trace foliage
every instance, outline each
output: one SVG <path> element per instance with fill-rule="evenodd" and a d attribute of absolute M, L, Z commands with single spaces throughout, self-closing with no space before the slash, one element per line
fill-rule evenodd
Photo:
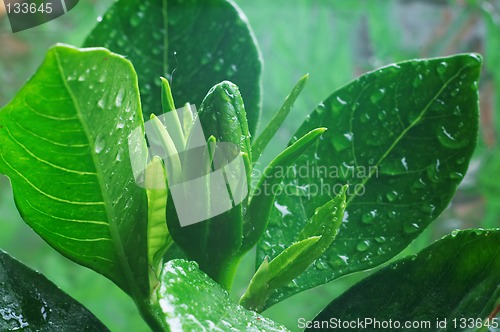
<path fill-rule="evenodd" d="M 0 172 L 10 177 L 18 210 L 28 225 L 61 254 L 109 278 L 133 299 L 146 322 L 155 330 L 250 328 L 282 331 L 284 327 L 256 313 L 298 292 L 332 281 L 341 276 L 382 265 L 402 251 L 446 208 L 464 176 L 475 147 L 478 128 L 478 81 L 482 58 L 474 53 L 396 63 L 367 73 L 331 94 L 309 115 L 288 145 L 261 173 L 256 185 L 251 185 L 256 162 L 289 113 L 308 77 L 302 78 L 260 137 L 255 135 L 260 112 L 261 61 L 254 37 L 239 8 L 226 0 L 146 1 L 121 0 L 113 5 L 84 43 L 85 49 L 60 44 L 50 49 L 36 73 L 0 112 Z M 317 320 L 326 320 L 343 308 L 343 317 L 353 318 L 361 312 L 385 318 L 404 311 L 406 319 L 433 318 L 417 314 L 449 300 L 455 284 L 469 300 L 440 307 L 445 317 L 467 317 L 471 312 L 483 319 L 494 312 L 498 296 L 498 229 L 455 233 L 416 255 L 379 271 L 330 304 Z M 249 197 L 228 211 L 203 222 L 181 228 L 167 182 L 194 161 L 178 156 L 173 166 L 157 156 L 147 155 L 147 142 L 144 138 L 144 119 L 150 119 L 161 140 L 160 144 L 169 155 L 177 155 L 179 138 L 189 142 L 190 121 L 164 125 L 153 114 L 175 112 L 175 104 L 200 103 L 199 118 L 206 135 L 209 162 L 216 152 L 209 150 L 218 143 L 233 142 L 243 163 Z M 5 297 L 21 294 L 21 305 L 2 311 L 1 329 L 19 324 L 39 328 L 61 326 L 59 304 L 69 300 L 43 278 L 3 254 L 2 267 L 10 277 L 19 274 L 31 277 L 32 284 L 22 283 L 5 288 Z M 228 295 L 240 259 L 257 244 L 257 270 L 238 305 Z M 387 280 L 405 279 L 404 285 L 420 282 L 432 293 L 432 300 L 412 304 L 385 291 Z M 48 302 L 55 315 L 33 316 L 33 309 L 22 304 L 35 291 L 41 304 Z M 82 307 L 71 301 L 73 313 L 91 327 L 101 324 Z M 162 182 L 165 188 L 144 188 L 135 184 L 144 175 L 145 184 Z M 448 287 L 430 282 L 448 272 Z M 369 307 L 359 300 L 371 296 L 374 301 Z M 184 256 L 189 260 L 173 259 L 162 263 L 164 257 Z M 412 297 L 417 288 L 402 287 Z M 144 26 L 157 27 L 151 35 Z M 139 139 L 131 140 L 132 133 L 139 133 Z M 384 312 L 381 302 L 392 309 Z M 136 174 L 137 167 L 146 174 Z"/>

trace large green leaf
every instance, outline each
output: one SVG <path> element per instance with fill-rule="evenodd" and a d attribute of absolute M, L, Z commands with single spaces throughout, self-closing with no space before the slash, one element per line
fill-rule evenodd
<path fill-rule="evenodd" d="M 26 331 L 68 331 L 72 330 L 85 331 L 109 331 L 106 327 L 91 313 L 79 303 L 61 290 L 42 275 L 30 269 L 4 252 L 0 250 L 0 331 L 7 331 L 21 330 Z"/>
<path fill-rule="evenodd" d="M 143 126 L 136 75 L 130 61 L 105 49 L 78 49 L 62 45 L 51 48 L 39 69 L 7 106 L 0 111 L 0 172 L 10 177 L 17 206 L 24 220 L 48 243 L 67 257 L 108 277 L 127 292 L 136 295 L 146 295 L 148 290 L 146 237 L 147 207 L 146 191 L 135 184 L 129 155 L 128 136 L 133 129 Z M 131 148 L 144 148 L 139 145 Z"/>
<path fill-rule="evenodd" d="M 346 212 L 338 236 L 323 257 L 296 279 L 292 287 L 275 294 L 270 300 L 271 304 L 300 291 L 319 285 L 347 274 L 376 266 L 390 259 L 408 245 L 433 220 L 445 209 L 467 169 L 470 157 L 475 146 L 478 127 L 478 104 L 477 83 L 482 59 L 475 54 L 425 60 L 414 60 L 388 66 L 365 75 L 347 85 L 333 94 L 313 112 L 295 135 L 299 137 L 313 128 L 321 126 L 329 128 L 314 147 L 297 162 L 284 183 L 283 195 L 277 196 L 268 231 L 259 246 L 257 264 L 266 256 L 275 257 L 284 245 L 289 245 L 317 207 L 323 204 L 345 184 L 349 184 Z"/>
<path fill-rule="evenodd" d="M 143 110 L 147 120 L 151 113 L 160 114 L 162 109 L 160 101 L 160 76 L 167 77 L 171 82 L 173 96 L 178 106 L 190 102 L 199 106 L 207 92 L 212 86 L 224 80 L 230 80 L 240 88 L 247 112 L 250 132 L 254 134 L 260 111 L 260 89 L 261 59 L 253 34 L 244 15 L 231 0 L 120 0 L 111 7 L 85 41 L 84 46 L 103 46 L 114 52 L 124 55 L 133 62 L 138 72 Z"/>
<path fill-rule="evenodd" d="M 154 312 L 162 323 L 165 330 L 178 331 L 285 331 L 288 329 L 268 319 L 263 317 L 252 311 L 247 310 L 232 301 L 227 291 L 201 271 L 195 262 L 176 259 L 165 263 L 160 279 L 160 283 L 155 292 L 156 297 L 151 304 Z"/>
<path fill-rule="evenodd" d="M 437 330 L 436 319 L 442 321 L 446 319 L 448 324 L 443 330 L 453 331 L 465 329 L 461 318 L 474 319 L 477 325 L 477 319 L 486 318 L 494 309 L 500 290 L 500 229 L 486 231 L 478 230 L 457 231 L 437 242 L 415 255 L 393 263 L 359 283 L 335 300 L 321 313 L 316 317 L 315 321 L 328 321 L 333 318 L 345 321 L 372 319 L 387 322 L 391 319 L 400 323 L 426 321 L 433 324 L 425 330 Z M 370 330 L 374 326 L 365 326 Z"/>

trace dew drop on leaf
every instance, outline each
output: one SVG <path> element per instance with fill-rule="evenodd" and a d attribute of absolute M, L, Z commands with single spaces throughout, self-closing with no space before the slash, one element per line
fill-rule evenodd
<path fill-rule="evenodd" d="M 361 242 L 356 246 L 356 250 L 360 251 L 358 252 L 363 252 L 369 249 L 370 247 L 370 242 L 367 240 L 365 240 Z"/>
<path fill-rule="evenodd" d="M 324 270 L 328 268 L 328 266 L 323 260 L 319 259 L 317 259 L 314 264 L 315 267 L 319 270 Z"/>
<path fill-rule="evenodd" d="M 441 79 L 446 79 L 446 73 L 448 68 L 448 64 L 445 62 L 441 62 L 437 67 L 437 72 Z"/>
<path fill-rule="evenodd" d="M 412 234 L 416 232 L 420 229 L 420 226 L 418 224 L 414 223 L 405 223 L 403 226 L 403 231 L 407 234 Z"/>
<path fill-rule="evenodd" d="M 105 140 L 103 135 L 98 135 L 95 142 L 95 146 L 94 148 L 96 153 L 101 153 L 105 147 Z"/>
<path fill-rule="evenodd" d="M 362 222 L 366 224 L 371 224 L 377 215 L 377 211 L 376 209 L 364 214 L 361 219 L 362 219 Z"/>
<path fill-rule="evenodd" d="M 422 74 L 418 74 L 414 79 L 412 85 L 415 88 L 417 88 L 421 86 L 423 82 L 423 78 Z"/>
<path fill-rule="evenodd" d="M 381 88 L 376 91 L 370 96 L 370 99 L 372 103 L 377 103 L 383 98 L 385 94 L 385 89 L 383 88 Z"/>
<path fill-rule="evenodd" d="M 398 196 L 398 193 L 395 191 L 391 191 L 386 194 L 387 201 L 392 202 L 396 200 Z"/>

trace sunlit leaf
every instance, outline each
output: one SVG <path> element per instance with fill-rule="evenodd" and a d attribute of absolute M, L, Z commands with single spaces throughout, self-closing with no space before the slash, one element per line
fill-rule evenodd
<path fill-rule="evenodd" d="M 166 263 L 161 274 L 161 283 L 155 292 L 156 298 L 151 306 L 162 322 L 164 329 L 174 331 L 196 331 L 201 330 L 220 331 L 286 331 L 287 329 L 268 319 L 261 316 L 238 305 L 231 300 L 227 291 L 201 271 L 195 263 L 182 260 L 173 260 Z"/>
<path fill-rule="evenodd" d="M 108 277 L 128 293 L 144 297 L 148 292 L 146 233 L 147 209 L 146 191 L 137 185 L 133 175 L 127 137 L 131 131 L 143 125 L 136 75 L 129 60 L 103 49 L 78 49 L 66 46 L 56 46 L 49 50 L 44 61 L 36 73 L 18 93 L 12 101 L 0 111 L 0 172 L 7 175 L 11 180 L 17 206 L 24 220 L 49 244 L 67 257 Z M 143 149 L 146 141 L 131 149 Z"/>

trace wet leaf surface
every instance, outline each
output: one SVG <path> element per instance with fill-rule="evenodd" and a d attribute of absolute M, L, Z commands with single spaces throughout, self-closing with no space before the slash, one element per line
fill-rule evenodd
<path fill-rule="evenodd" d="M 17 206 L 24 220 L 47 242 L 65 256 L 106 276 L 127 292 L 143 296 L 148 293 L 146 233 L 147 203 L 145 190 L 137 185 L 133 176 L 128 143 L 128 134 L 134 129 L 143 125 L 138 93 L 137 78 L 130 62 L 124 58 L 103 49 L 84 50 L 60 45 L 49 50 L 44 61 L 36 73 L 9 104 L 0 111 L 0 172 L 10 177 Z M 132 149 L 143 149 L 140 143 Z"/>
<path fill-rule="evenodd" d="M 102 18 L 83 45 L 105 47 L 116 53 L 124 55 L 131 60 L 138 73 L 143 109 L 146 120 L 151 113 L 161 114 L 160 91 L 160 75 L 170 80 L 174 99 L 178 108 L 189 102 L 199 107 L 208 90 L 214 85 L 224 80 L 232 81 L 240 88 L 246 107 L 250 132 L 254 135 L 259 116 L 261 99 L 260 90 L 261 60 L 257 46 L 245 16 L 234 4 L 224 0 L 122 0 L 115 3 Z"/>
<path fill-rule="evenodd" d="M 315 321 L 328 321 L 332 317 L 345 321 L 364 319 L 368 317 L 381 321 L 418 322 L 428 321 L 433 325 L 424 330 L 443 330 L 450 331 L 465 330 L 465 326 L 460 326 L 461 322 L 460 318 L 485 319 L 494 309 L 500 285 L 500 229 L 493 230 L 476 230 L 456 231 L 428 247 L 417 254 L 391 264 L 359 283 L 328 305 L 328 307 L 316 317 Z M 437 319 L 441 321 L 447 320 L 447 327 L 439 329 L 435 324 Z M 452 321 L 457 318 L 456 325 Z"/>
<path fill-rule="evenodd" d="M 152 306 L 167 330 L 176 331 L 197 331 L 201 330 L 220 331 L 287 331 L 286 328 L 252 311 L 247 310 L 233 302 L 226 291 L 199 269 L 196 263 L 176 259 L 165 263 L 160 279 L 160 284 L 156 290 L 157 303 Z"/>
<path fill-rule="evenodd" d="M 475 146 L 478 127 L 478 80 L 481 63 L 481 58 L 473 53 L 445 58 L 409 61 L 388 66 L 364 75 L 334 93 L 312 113 L 295 135 L 299 137 L 313 128 L 320 126 L 329 128 L 317 143 L 294 165 L 283 185 L 281 195 L 277 195 L 269 227 L 258 247 L 257 265 L 261 263 L 265 256 L 275 257 L 285 246 L 289 245 L 317 207 L 323 204 L 339 191 L 342 185 L 349 184 L 347 207 L 339 234 L 324 256 L 285 289 L 274 294 L 270 301 L 270 305 L 303 290 L 325 283 L 350 273 L 374 267 L 394 257 L 422 232 L 424 228 L 445 209 L 467 169 L 470 157 Z"/>
<path fill-rule="evenodd" d="M 28 331 L 109 331 L 95 316 L 79 303 L 61 290 L 42 275 L 30 269 L 4 252 L 0 250 L 0 331 L 7 331 L 21 330 Z"/>

